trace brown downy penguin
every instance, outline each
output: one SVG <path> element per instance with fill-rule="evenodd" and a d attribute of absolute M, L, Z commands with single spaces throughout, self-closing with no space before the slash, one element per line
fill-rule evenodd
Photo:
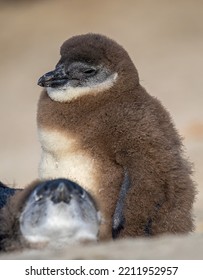
<path fill-rule="evenodd" d="M 22 190 L 17 190 L 8 200 L 6 204 L 0 211 L 0 251 L 7 251 L 18 250 L 28 248 L 33 248 L 38 249 L 45 248 L 59 249 L 65 246 L 88 242 L 97 241 L 100 221 L 100 213 L 92 197 L 82 188 L 78 184 L 66 179 L 58 179 L 46 181 L 36 181 L 32 183 L 27 187 Z"/>
<path fill-rule="evenodd" d="M 104 223 L 101 227 L 100 239 L 115 237 L 154 235 L 162 233 L 185 233 L 193 230 L 192 207 L 195 195 L 195 189 L 191 177 L 192 173 L 190 163 L 184 158 L 181 139 L 176 130 L 169 114 L 157 99 L 149 95 L 139 82 L 138 73 L 127 52 L 116 42 L 104 36 L 96 34 L 87 34 L 73 37 L 63 43 L 60 53 L 61 57 L 54 70 L 43 75 L 37 83 L 44 88 L 39 100 L 37 122 L 42 151 L 39 173 L 42 179 L 62 177 L 70 178 L 78 183 L 91 193 L 99 204 Z"/>

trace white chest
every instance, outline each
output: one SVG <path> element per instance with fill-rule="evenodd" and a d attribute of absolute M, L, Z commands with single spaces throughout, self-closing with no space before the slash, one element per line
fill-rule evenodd
<path fill-rule="evenodd" d="M 39 132 L 39 137 L 42 148 L 41 160 L 39 167 L 39 175 L 41 179 L 67 178 L 76 182 L 86 189 L 89 190 L 93 190 L 97 187 L 98 183 L 96 179 L 98 171 L 98 165 L 96 160 L 89 155 L 87 151 L 83 150 L 78 140 L 70 135 L 66 135 L 61 133 L 57 131 L 40 129 Z"/>

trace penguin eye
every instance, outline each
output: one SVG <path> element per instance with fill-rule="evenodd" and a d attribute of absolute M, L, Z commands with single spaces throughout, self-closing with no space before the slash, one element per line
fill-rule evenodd
<path fill-rule="evenodd" d="M 85 198 L 86 193 L 84 192 L 86 191 L 82 191 L 80 194 L 81 199 L 82 198 Z"/>
<path fill-rule="evenodd" d="M 92 68 L 88 68 L 90 69 L 85 69 L 83 72 L 88 75 L 92 75 L 96 74 L 96 69 Z"/>
<path fill-rule="evenodd" d="M 43 195 L 42 194 L 38 194 L 36 193 L 34 197 L 35 201 L 39 201 L 43 199 Z"/>

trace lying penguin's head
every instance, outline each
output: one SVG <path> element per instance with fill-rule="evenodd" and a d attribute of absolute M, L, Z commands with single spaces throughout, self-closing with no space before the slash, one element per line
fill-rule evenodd
<path fill-rule="evenodd" d="M 55 70 L 48 72 L 39 79 L 38 85 L 45 87 L 50 98 L 55 101 L 66 102 L 75 99 L 79 96 L 85 95 L 91 93 L 96 93 L 107 90 L 117 83 L 117 80 L 120 79 L 121 83 L 126 83 L 126 88 L 132 80 L 134 84 L 138 84 L 138 74 L 130 58 L 124 49 L 114 41 L 104 36 L 97 34 L 86 34 L 84 35 L 75 36 L 64 42 L 61 48 L 61 58 L 57 64 Z"/>
<path fill-rule="evenodd" d="M 20 232 L 29 244 L 44 244 L 51 247 L 60 247 L 68 244 L 72 244 L 89 241 L 97 241 L 100 219 L 99 213 L 93 200 L 89 194 L 77 184 L 67 179 L 57 179 L 55 180 L 45 181 L 36 186 L 31 192 L 26 201 L 19 218 Z"/>

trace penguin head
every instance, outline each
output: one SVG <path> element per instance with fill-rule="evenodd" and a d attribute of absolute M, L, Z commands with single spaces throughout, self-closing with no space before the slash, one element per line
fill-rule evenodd
<path fill-rule="evenodd" d="M 20 232 L 27 242 L 34 246 L 34 244 L 44 244 L 50 247 L 57 247 L 89 241 L 96 241 L 98 235 L 100 220 L 100 214 L 94 201 L 90 194 L 77 184 L 67 179 L 60 178 L 55 180 L 45 181 L 37 184 L 31 191 L 24 204 L 19 219 Z"/>
<path fill-rule="evenodd" d="M 55 101 L 66 102 L 86 94 L 96 94 L 99 92 L 103 92 L 117 85 L 125 83 L 129 84 L 133 83 L 135 85 L 139 83 L 138 73 L 127 52 L 118 44 L 114 41 L 102 35 L 96 34 L 86 34 L 84 35 L 74 36 L 63 43 L 60 53 L 61 57 L 54 70 L 43 75 L 38 81 L 38 85 L 45 87 L 50 98 Z"/>

